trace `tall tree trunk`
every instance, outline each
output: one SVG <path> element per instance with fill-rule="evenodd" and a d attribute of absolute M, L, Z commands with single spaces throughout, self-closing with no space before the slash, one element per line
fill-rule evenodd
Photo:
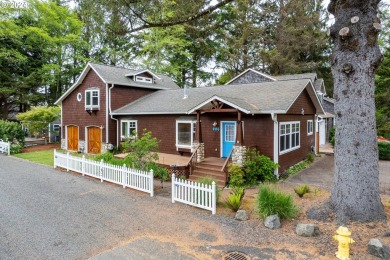
<path fill-rule="evenodd" d="M 375 72 L 382 58 L 377 42 L 379 27 L 379 22 L 377 15 L 379 0 L 331 0 L 327 10 L 335 16 L 336 22 L 330 29 L 330 34 L 334 42 L 334 49 L 330 59 L 334 81 L 334 91 L 336 120 L 337 124 L 335 151 L 335 177 L 330 201 L 335 210 L 338 221 L 344 223 L 352 220 L 365 221 L 383 220 L 387 218 L 380 198 L 379 185 L 378 154 L 376 130 L 374 94 L 374 78 Z"/>

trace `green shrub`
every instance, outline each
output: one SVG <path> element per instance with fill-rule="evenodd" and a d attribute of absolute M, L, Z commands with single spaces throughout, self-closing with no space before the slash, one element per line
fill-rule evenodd
<path fill-rule="evenodd" d="M 312 152 L 308 153 L 308 154 L 306 158 L 307 161 L 311 163 L 313 162 L 315 158 L 315 154 Z"/>
<path fill-rule="evenodd" d="M 240 197 L 240 199 L 242 199 L 244 195 L 245 191 L 246 190 L 242 187 L 234 187 L 232 188 L 233 194 L 239 195 Z"/>
<path fill-rule="evenodd" d="M 261 181 L 276 181 L 276 177 L 274 171 L 278 168 L 278 164 L 274 163 L 268 156 L 262 155 L 255 149 L 247 149 L 247 159 L 245 165 L 245 181 L 247 185 L 254 185 Z"/>
<path fill-rule="evenodd" d="M 257 209 L 259 214 L 263 219 L 271 215 L 277 214 L 281 219 L 287 219 L 295 217 L 300 210 L 295 206 L 292 196 L 277 190 L 277 189 L 269 184 L 264 184 L 260 186 L 258 195 L 257 200 Z"/>
<path fill-rule="evenodd" d="M 107 153 L 102 153 L 95 156 L 92 158 L 96 161 L 100 161 L 102 160 L 106 163 L 119 166 L 123 166 L 123 164 L 126 164 L 127 168 L 128 167 L 132 166 L 125 163 L 123 159 L 118 159 L 114 157 L 113 153 L 109 152 L 105 152 Z"/>
<path fill-rule="evenodd" d="M 292 175 L 308 167 L 309 165 L 309 161 L 308 163 L 305 159 L 305 161 L 302 161 L 292 166 L 286 170 L 287 175 Z"/>
<path fill-rule="evenodd" d="M 10 149 L 10 154 L 16 154 L 21 153 L 23 146 L 19 144 L 11 144 Z"/>
<path fill-rule="evenodd" d="M 0 139 L 6 142 L 17 143 L 21 145 L 22 148 L 24 145 L 25 137 L 25 133 L 20 124 L 16 122 L 12 122 L 8 121 L 0 120 Z"/>
<path fill-rule="evenodd" d="M 306 183 L 305 185 L 301 185 L 294 188 L 295 193 L 300 197 L 301 197 L 305 196 L 303 195 L 310 192 L 310 188 Z"/>
<path fill-rule="evenodd" d="M 240 207 L 241 205 L 241 198 L 242 198 L 240 194 L 236 193 L 232 193 L 231 195 L 230 193 L 225 203 L 230 209 L 231 209 L 236 212 Z"/>
<path fill-rule="evenodd" d="M 202 184 L 209 185 L 211 186 L 213 181 L 214 182 L 217 183 L 213 178 L 209 177 L 205 177 L 198 179 L 197 182 Z M 216 183 L 216 202 L 219 203 L 220 201 L 220 195 L 221 191 L 219 187 L 218 187 Z M 198 199 L 202 200 L 201 196 Z"/>
<path fill-rule="evenodd" d="M 390 143 L 382 142 L 378 142 L 379 158 L 381 160 L 390 160 Z"/>
<path fill-rule="evenodd" d="M 229 179 L 229 185 L 231 186 L 238 187 L 243 186 L 245 181 L 244 178 L 244 172 L 241 166 L 232 164 L 228 167 Z"/>
<path fill-rule="evenodd" d="M 329 132 L 329 138 L 330 142 L 333 147 L 335 146 L 335 135 L 336 129 L 337 128 L 333 127 L 332 128 Z"/>

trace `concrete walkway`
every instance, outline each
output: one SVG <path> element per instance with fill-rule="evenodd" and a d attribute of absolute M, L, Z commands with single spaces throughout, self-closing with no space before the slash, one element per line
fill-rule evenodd
<path fill-rule="evenodd" d="M 316 159 L 316 161 L 307 168 L 296 174 L 291 176 L 284 181 L 285 183 L 300 184 L 308 184 L 316 186 L 330 191 L 332 186 L 333 181 L 334 169 L 334 158 L 333 154 L 328 154 Z M 379 163 L 379 169 L 380 191 L 385 194 L 390 194 L 390 161 L 385 161 L 381 160 Z"/>

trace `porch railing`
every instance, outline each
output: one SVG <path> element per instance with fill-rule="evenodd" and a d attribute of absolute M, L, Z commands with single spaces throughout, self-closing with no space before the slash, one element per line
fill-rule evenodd
<path fill-rule="evenodd" d="M 192 173 L 196 166 L 197 162 L 197 157 L 199 156 L 197 156 L 199 148 L 200 148 L 200 144 L 198 144 L 195 149 L 187 163 L 187 165 L 189 168 L 189 175 L 192 175 Z"/>
<path fill-rule="evenodd" d="M 233 147 L 230 152 L 228 156 L 227 156 L 225 161 L 221 169 L 222 170 L 220 171 L 225 173 L 225 182 L 228 183 L 228 172 L 226 168 L 229 162 L 231 162 L 231 157 L 233 153 L 234 147 Z"/>

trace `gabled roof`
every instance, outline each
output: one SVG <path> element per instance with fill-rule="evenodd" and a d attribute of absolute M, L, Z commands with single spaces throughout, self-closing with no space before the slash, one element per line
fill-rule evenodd
<path fill-rule="evenodd" d="M 264 73 L 258 71 L 250 68 L 248 69 L 247 69 L 232 79 L 226 83 L 225 84 L 225 85 L 229 85 L 230 84 L 239 78 L 248 73 L 252 73 L 250 72 L 257 74 L 261 77 L 267 79 L 267 81 L 275 81 L 277 80 L 273 77 Z M 259 83 L 257 82 L 250 82 L 253 83 Z"/>
<path fill-rule="evenodd" d="M 188 89 L 188 97 L 183 99 L 184 93 L 182 89 L 174 90 L 163 90 L 150 94 L 114 111 L 112 115 L 129 115 L 152 114 L 192 114 L 195 110 L 204 106 L 209 102 L 216 99 L 225 103 L 234 108 L 248 114 L 255 114 L 286 113 L 303 91 L 307 90 L 316 108 L 317 114 L 324 114 L 324 111 L 318 99 L 311 81 L 307 79 L 298 80 L 269 82 L 238 85 L 229 85 Z"/>
<path fill-rule="evenodd" d="M 59 104 L 76 88 L 81 84 L 88 73 L 92 69 L 105 84 L 111 84 L 127 86 L 142 88 L 162 90 L 160 89 L 178 89 L 179 87 L 175 84 L 173 80 L 167 76 L 163 75 L 152 74 L 156 76 L 153 84 L 134 81 L 134 80 L 126 75 L 132 74 L 134 75 L 142 73 L 148 71 L 149 73 L 153 73 L 147 70 L 133 70 L 125 68 L 105 65 L 92 63 L 88 63 L 77 80 L 54 104 Z"/>
<path fill-rule="evenodd" d="M 135 76 L 143 73 L 147 73 L 151 75 L 152 76 L 157 79 L 161 79 L 158 75 L 154 73 L 149 70 L 145 69 L 147 70 L 143 70 L 133 71 L 125 75 L 126 76 Z"/>

